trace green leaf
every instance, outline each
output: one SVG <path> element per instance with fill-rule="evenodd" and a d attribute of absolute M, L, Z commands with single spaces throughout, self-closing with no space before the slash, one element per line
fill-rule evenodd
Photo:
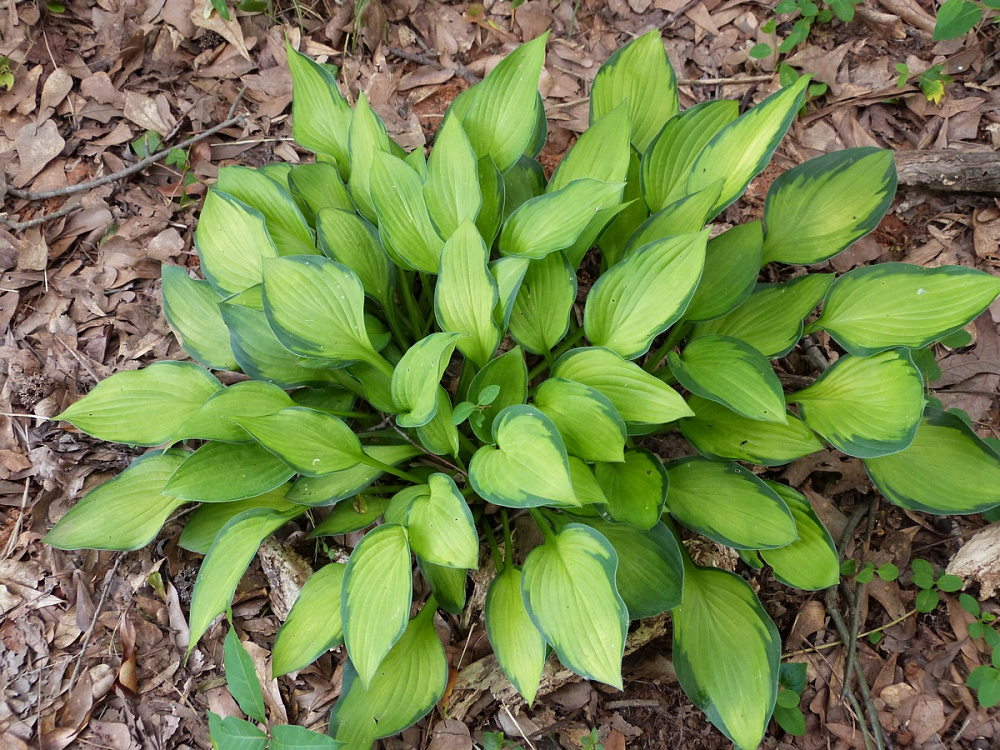
<path fill-rule="evenodd" d="M 308 476 L 320 476 L 353 468 L 365 458 L 360 444 L 352 429 L 339 418 L 328 413 L 297 406 L 283 409 L 270 415 L 254 417 L 241 417 L 233 420 L 265 448 L 301 474 Z"/>
<path fill-rule="evenodd" d="M 787 546 L 760 551 L 760 555 L 774 570 L 775 576 L 779 581 L 795 588 L 809 590 L 821 590 L 837 584 L 840 575 L 837 549 L 831 536 L 804 496 L 787 486 L 776 482 L 766 481 L 767 485 L 783 500 L 794 518 L 799 538 Z"/>
<path fill-rule="evenodd" d="M 468 574 L 467 569 L 439 566 L 425 561 L 418 557 L 417 561 L 419 570 L 429 585 L 432 593 L 441 608 L 452 614 L 459 615 L 463 612 L 466 601 L 466 585 Z"/>
<path fill-rule="evenodd" d="M 745 302 L 724 316 L 710 321 L 697 324 L 689 340 L 706 335 L 717 334 L 741 339 L 769 358 L 785 356 L 795 346 L 802 334 L 804 319 L 818 303 L 834 279 L 833 274 L 808 274 L 786 282 L 774 284 L 758 284 Z"/>
<path fill-rule="evenodd" d="M 526 609 L 532 621 L 555 652 L 563 665 L 584 677 L 622 689 L 621 661 L 627 632 L 628 612 L 616 588 L 615 579 L 618 557 L 613 547 L 598 531 L 581 524 L 568 524 L 554 534 L 548 530 L 545 542 L 531 551 L 525 561 L 522 574 L 522 593 Z"/>
<path fill-rule="evenodd" d="M 958 266 L 927 268 L 901 263 L 886 263 L 854 269 L 842 276 L 829 289 L 822 314 L 812 328 L 823 328 L 847 351 L 858 356 L 867 356 L 898 346 L 920 348 L 958 330 L 981 313 L 1000 293 L 1000 278 L 969 268 Z"/>
<path fill-rule="evenodd" d="M 781 174 L 772 184 L 767 193 L 764 218 L 766 228 L 763 262 L 778 262 L 808 265 L 829 259 L 875 228 L 889 209 L 896 189 L 897 177 L 892 151 L 875 148 L 852 148 L 820 156 Z"/>
<path fill-rule="evenodd" d="M 919 591 L 916 596 L 915 605 L 918 612 L 925 614 L 929 613 L 935 609 L 940 602 L 940 595 L 936 589 L 931 588 Z"/>
<path fill-rule="evenodd" d="M 609 399 L 593 388 L 586 385 L 561 378 L 549 378 L 540 385 L 534 397 L 534 405 L 553 422 L 563 439 L 568 453 L 587 461 L 619 462 L 624 460 L 623 452 L 626 436 L 625 423 Z"/>
<path fill-rule="evenodd" d="M 222 528 L 202 562 L 194 585 L 189 618 L 190 631 L 189 654 L 216 617 L 226 611 L 230 605 L 239 582 L 263 540 L 285 523 L 304 511 L 298 508 L 285 512 L 276 512 L 267 508 L 254 508 L 236 516 Z"/>
<path fill-rule="evenodd" d="M 625 359 L 633 359 L 645 353 L 656 336 L 665 330 L 682 315 L 694 292 L 703 269 L 708 230 L 671 237 L 646 245 L 604 273 L 590 291 L 585 307 L 584 324 L 587 336 L 593 345 L 610 349 Z"/>
<path fill-rule="evenodd" d="M 384 474 L 381 469 L 362 464 L 349 469 L 332 473 L 321 477 L 301 477 L 295 481 L 288 493 L 287 497 L 290 501 L 300 505 L 315 506 L 329 505 L 356 496 Z M 420 449 L 409 445 L 363 446 L 364 452 L 378 461 L 392 465 L 397 464 L 420 453 Z M 316 528 L 325 527 L 331 517 L 327 518 Z"/>
<path fill-rule="evenodd" d="M 590 466 L 580 459 L 572 455 L 568 455 L 570 474 L 574 492 L 582 506 L 607 504 L 607 500 Z M 579 515 L 589 517 L 598 517 L 598 511 L 593 507 L 587 508 L 573 509 Z"/>
<path fill-rule="evenodd" d="M 348 185 L 349 192 L 360 214 L 373 223 L 379 223 L 372 196 L 371 182 L 376 153 L 390 153 L 390 143 L 383 124 L 378 116 L 372 109 L 363 91 L 354 109 L 349 130 L 350 178 Z"/>
<path fill-rule="evenodd" d="M 261 723 L 266 722 L 263 694 L 251 657 L 237 635 L 234 627 L 230 627 L 224 642 L 224 663 L 227 686 L 243 713 Z"/>
<path fill-rule="evenodd" d="M 402 427 L 417 427 L 427 424 L 437 412 L 439 383 L 457 343 L 463 334 L 438 332 L 431 334 L 419 341 L 405 353 L 393 372 L 391 387 L 393 400 L 399 412 L 397 423 Z"/>
<path fill-rule="evenodd" d="M 866 469 L 879 491 L 892 502 L 904 508 L 942 515 L 977 513 L 1000 504 L 1000 456 L 978 437 L 960 417 L 950 413 L 927 408 L 918 426 L 913 440 L 905 450 L 894 454 L 865 460 Z"/>
<path fill-rule="evenodd" d="M 627 107 L 623 102 L 591 125 L 576 141 L 560 162 L 546 188 L 546 192 L 550 193 L 563 189 L 576 179 L 592 179 L 610 183 L 624 183 L 627 177 L 630 155 L 630 127 Z"/>
<path fill-rule="evenodd" d="M 679 108 L 676 77 L 670 64 L 658 29 L 653 29 L 616 51 L 599 69 L 592 86 L 590 102 L 590 122 L 594 123 L 623 103 L 627 104 L 631 126 L 631 140 L 638 152 L 643 153 L 652 139 L 663 127 L 665 123 L 677 114 Z"/>
<path fill-rule="evenodd" d="M 738 339 L 725 336 L 712 335 L 696 338 L 687 345 L 680 356 L 673 352 L 668 353 L 669 366 L 674 375 L 683 386 L 694 394 L 721 403 L 747 419 L 787 424 L 786 409 L 782 386 L 766 357 L 748 344 Z"/>
<path fill-rule="evenodd" d="M 256 443 L 233 444 L 210 441 L 189 455 L 169 479 L 163 489 L 166 493 L 192 501 L 205 502 L 228 502 L 257 496 L 279 487 L 294 475 L 295 471 L 276 456 Z"/>
<path fill-rule="evenodd" d="M 290 167 L 287 179 L 292 196 L 315 218 L 325 208 L 355 212 L 355 207 L 336 167 L 332 164 L 325 162 L 306 163 Z"/>
<path fill-rule="evenodd" d="M 318 254 L 308 224 L 291 196 L 277 181 L 256 170 L 240 166 L 229 166 L 220 168 L 216 189 L 235 198 L 261 213 L 264 218 L 267 231 L 280 255 Z"/>
<path fill-rule="evenodd" d="M 922 380 L 906 349 L 894 349 L 866 358 L 845 355 L 835 362 L 815 383 L 789 396 L 788 401 L 799 405 L 800 416 L 807 425 L 844 453 L 861 458 L 873 458 L 901 451 L 912 442 L 925 404 Z"/>
<path fill-rule="evenodd" d="M 346 180 L 350 174 L 351 158 L 348 153 L 348 135 L 352 120 L 351 108 L 338 89 L 335 76 L 328 69 L 292 49 L 291 45 L 286 41 L 286 51 L 293 84 L 293 117 L 292 130 L 294 139 L 306 149 L 332 156 L 338 165 L 341 176 Z"/>
<path fill-rule="evenodd" d="M 505 186 L 502 175 L 490 157 L 486 156 L 479 159 L 477 166 L 478 179 L 482 202 L 476 221 L 477 228 L 488 245 L 492 245 L 495 238 L 500 228 L 505 201 Z"/>
<path fill-rule="evenodd" d="M 406 532 L 402 526 L 395 524 L 385 524 L 369 532 L 353 550 L 344 574 L 341 614 L 347 651 L 362 683 L 370 689 L 381 664 L 392 647 L 402 636 L 407 625 L 412 595 L 412 582 L 410 552 Z"/>
<path fill-rule="evenodd" d="M 188 362 L 160 361 L 140 370 L 118 372 L 97 384 L 87 395 L 72 404 L 55 419 L 71 422 L 78 429 L 102 440 L 148 446 L 154 446 L 170 441 L 183 423 L 222 387 L 218 380 L 202 367 Z"/>
<path fill-rule="evenodd" d="M 224 503 L 210 503 L 202 505 L 188 518 L 178 543 L 181 548 L 202 555 L 206 554 L 220 531 L 234 517 L 245 511 L 256 508 L 266 508 L 279 512 L 285 512 L 294 509 L 295 505 L 284 498 L 288 491 L 288 486 L 283 486 L 271 492 L 244 500 Z"/>
<path fill-rule="evenodd" d="M 514 300 L 509 321 L 509 334 L 527 351 L 538 354 L 548 353 L 568 331 L 571 311 L 577 295 L 577 280 L 575 271 L 562 252 L 553 252 L 542 258 L 530 261 Z"/>
<path fill-rule="evenodd" d="M 268 744 L 268 738 L 266 734 L 249 722 L 234 716 L 223 718 L 208 710 L 210 737 L 214 746 L 221 750 L 265 750 Z"/>
<path fill-rule="evenodd" d="M 552 377 L 559 377 L 590 386 L 608 398 L 627 425 L 659 424 L 694 415 L 679 394 L 660 380 L 647 373 L 634 363 L 625 360 L 611 350 L 597 347 L 586 347 L 571 350 L 560 357 L 552 371 Z"/>
<path fill-rule="evenodd" d="M 445 119 L 435 138 L 434 145 L 427 163 L 427 176 L 423 186 L 423 194 L 431 220 L 441 237 L 447 239 L 465 222 L 475 222 L 483 202 L 480 188 L 477 158 L 458 118 L 450 117 Z"/>
<path fill-rule="evenodd" d="M 419 175 L 401 159 L 386 153 L 376 153 L 371 174 L 371 195 L 377 212 L 379 228 L 405 263 L 417 270 L 429 273 L 437 273 L 444 242 L 432 223 L 424 195 L 423 183 Z"/>
<path fill-rule="evenodd" d="M 529 406 L 516 405 L 503 409 L 493 424 L 493 438 L 498 447 L 483 446 L 473 456 L 469 465 L 469 479 L 474 490 L 482 498 L 497 505 L 519 508 L 547 505 L 576 506 L 580 504 L 573 491 L 565 446 L 553 422 L 538 410 Z"/>
<path fill-rule="evenodd" d="M 416 428 L 417 436 L 422 446 L 435 455 L 457 455 L 459 451 L 459 435 L 456 422 L 462 421 L 454 419 L 450 397 L 443 387 L 439 386 L 437 392 L 437 408 L 433 418 L 426 424 Z"/>
<path fill-rule="evenodd" d="M 938 10 L 933 35 L 934 42 L 955 39 L 962 36 L 974 28 L 981 20 L 983 16 L 983 9 L 976 3 L 965 0 L 945 0 Z"/>
<path fill-rule="evenodd" d="M 719 193 L 722 181 L 718 181 L 705 189 L 680 198 L 644 221 L 628 240 L 619 259 L 628 258 L 637 250 L 650 243 L 679 235 L 699 232 L 705 225 Z"/>
<path fill-rule="evenodd" d="M 435 288 L 434 306 L 437 321 L 443 331 L 465 335 L 457 343 L 457 348 L 480 368 L 486 365 L 498 347 L 502 334 L 492 316 L 499 299 L 498 287 L 488 268 L 489 252 L 473 223 L 467 220 L 452 233 L 441 254 L 439 278 Z"/>
<path fill-rule="evenodd" d="M 484 614 L 488 637 L 497 659 L 508 678 L 529 705 L 533 703 L 540 681 L 547 654 L 546 641 L 527 613 L 522 595 L 522 569 L 509 564 L 492 581 L 486 595 Z"/>
<path fill-rule="evenodd" d="M 252 442 L 252 438 L 243 429 L 233 422 L 233 418 L 265 416 L 279 411 L 295 403 L 284 390 L 270 383 L 251 380 L 236 383 L 216 392 L 180 426 L 176 433 L 176 439 L 199 439 L 238 443 Z"/>
<path fill-rule="evenodd" d="M 276 725 L 271 728 L 272 739 L 268 750 L 310 750 L 314 748 L 321 750 L 337 750 L 345 746 L 342 743 L 327 735 L 311 731 L 302 726 L 292 725 Z"/>
<path fill-rule="evenodd" d="M 161 492 L 166 481 L 189 454 L 179 450 L 169 450 L 162 452 L 150 452 L 138 458 L 122 473 L 91 490 L 64 515 L 44 538 L 45 543 L 60 549 L 96 549 L 129 550 L 142 548 L 153 539 L 171 514 L 186 501 Z"/>
<path fill-rule="evenodd" d="M 696 566 L 686 560 L 683 602 L 672 612 L 674 646 L 673 657 L 678 679 L 685 692 L 695 705 L 705 712 L 711 722 L 722 731 L 741 749 L 756 748 L 761 741 L 776 700 L 781 649 L 779 633 L 750 586 L 737 575 L 714 568 Z"/>
<path fill-rule="evenodd" d="M 686 321 L 707 321 L 723 316 L 743 303 L 753 291 L 761 265 L 763 236 L 761 221 L 755 221 L 736 226 L 709 240 L 707 245 L 704 271 L 697 288 L 684 314 Z"/>
<path fill-rule="evenodd" d="M 647 530 L 656 526 L 664 509 L 668 487 L 668 475 L 661 461 L 650 451 L 640 448 L 627 451 L 621 463 L 598 463 L 595 468 L 596 478 L 607 500 L 607 504 L 599 507 L 601 514 L 611 521 L 630 524 L 638 528 Z"/>
<path fill-rule="evenodd" d="M 501 173 L 507 171 L 528 148 L 535 128 L 535 112 L 538 81 L 545 55 L 546 32 L 530 42 L 521 45 L 503 59 L 486 77 L 469 92 L 470 99 L 467 110 L 460 115 L 464 129 L 477 156 L 490 156 Z"/>
<path fill-rule="evenodd" d="M 353 663 L 349 661 L 345 664 L 341 694 L 330 715 L 330 734 L 350 748 L 369 748 L 373 740 L 399 733 L 427 714 L 441 698 L 447 685 L 449 670 L 444 650 L 433 626 L 435 603 L 432 598 L 409 624 L 402 636 L 383 661 L 366 687 Z"/>
<path fill-rule="evenodd" d="M 502 257 L 489 264 L 490 272 L 494 279 L 498 290 L 498 301 L 493 311 L 493 318 L 498 327 L 505 332 L 509 326 L 509 322 L 516 296 L 531 261 L 527 258 L 513 257 Z"/>
<path fill-rule="evenodd" d="M 349 533 L 363 529 L 373 524 L 386 510 L 389 504 L 389 499 L 375 495 L 368 496 L 362 495 L 357 495 L 352 502 L 338 502 L 328 516 L 315 527 L 311 535 L 313 537 L 331 536 Z"/>
<path fill-rule="evenodd" d="M 208 368 L 220 370 L 236 370 L 239 366 L 233 355 L 230 345 L 230 334 L 220 313 L 219 302 L 223 299 L 208 282 L 192 279 L 182 267 L 163 265 L 161 271 L 164 315 L 185 351 L 193 358 Z"/>
<path fill-rule="evenodd" d="M 692 395 L 687 402 L 695 416 L 680 421 L 679 428 L 687 440 L 704 456 L 718 460 L 736 460 L 767 466 L 783 465 L 803 456 L 822 450 L 823 444 L 809 428 L 793 414 L 786 413 L 787 423 L 767 422 L 750 419 L 739 415 L 720 403 Z"/>
<path fill-rule="evenodd" d="M 272 670 L 275 677 L 299 670 L 310 664 L 327 651 L 343 642 L 343 629 L 341 619 L 342 584 L 346 565 L 339 563 L 330 563 L 317 570 L 304 584 L 287 618 L 276 634 L 273 653 Z"/>
<path fill-rule="evenodd" d="M 212 286 L 223 296 L 235 294 L 260 283 L 263 259 L 278 257 L 278 252 L 266 229 L 264 215 L 232 196 L 211 188 L 205 199 L 195 233 L 195 244 L 200 260 L 201 271 Z"/>
<path fill-rule="evenodd" d="M 440 566 L 470 569 L 478 569 L 479 539 L 474 520 L 467 502 L 449 475 L 435 472 L 428 480 L 430 491 L 414 499 L 410 504 L 406 515 L 409 538 L 414 553 L 424 560 Z"/>
<path fill-rule="evenodd" d="M 347 267 L 325 258 L 306 255 L 271 260 L 265 264 L 263 289 L 265 312 L 269 324 L 281 344 L 296 354 L 341 362 L 380 360 L 369 339 L 364 320 L 364 290 L 358 276 Z"/>
<path fill-rule="evenodd" d="M 687 182 L 695 161 L 708 142 L 724 127 L 735 120 L 739 114 L 739 103 L 730 99 L 704 102 L 688 109 L 668 121 L 651 142 L 641 161 L 641 188 L 643 197 L 650 210 L 655 213 L 688 194 Z"/>
<path fill-rule="evenodd" d="M 353 209 L 345 210 L 331 208 L 321 210 L 317 216 L 317 231 L 319 245 L 325 255 L 351 269 L 359 278 L 366 294 L 377 301 L 385 310 L 394 304 L 395 268 L 383 250 L 376 228 L 355 213 Z"/>
<path fill-rule="evenodd" d="M 703 189 L 720 178 L 725 182 L 715 208 L 716 214 L 738 198 L 746 189 L 752 179 L 764 169 L 802 104 L 810 77 L 802 76 L 792 85 L 773 94 L 758 105 L 721 129 L 702 150 L 691 168 L 687 184 L 687 193 Z"/>
<path fill-rule="evenodd" d="M 630 157 L 625 189 L 623 193 L 621 209 L 600 237 L 598 243 L 604 256 L 605 264 L 610 267 L 617 263 L 628 240 L 649 215 L 646 205 L 642 198 L 640 184 L 640 159 L 633 150 Z"/>
<path fill-rule="evenodd" d="M 493 443 L 493 424 L 499 414 L 509 406 L 524 404 L 527 400 L 528 386 L 526 363 L 520 347 L 516 347 L 510 351 L 490 361 L 475 377 L 469 387 L 469 393 L 480 393 L 483 389 L 496 384 L 500 389 L 498 396 L 486 407 L 477 412 L 482 415 L 481 421 L 472 423 L 473 430 L 477 438 L 484 443 Z"/>

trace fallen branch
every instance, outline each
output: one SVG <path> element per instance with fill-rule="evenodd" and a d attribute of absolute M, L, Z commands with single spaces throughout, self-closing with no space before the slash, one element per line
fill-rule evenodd
<path fill-rule="evenodd" d="M 384 46 L 385 51 L 392 55 L 401 59 L 423 65 L 441 67 L 445 67 L 437 60 L 427 55 L 416 53 L 411 53 L 396 47 L 390 46 Z M 480 82 L 481 79 L 475 74 L 470 71 L 459 61 L 455 60 L 455 70 L 460 76 L 473 85 Z"/>
<path fill-rule="evenodd" d="M 895 155 L 899 185 L 949 192 L 967 192 L 1000 194 L 1000 158 L 994 151 L 970 152 L 952 150 L 897 151 Z"/>

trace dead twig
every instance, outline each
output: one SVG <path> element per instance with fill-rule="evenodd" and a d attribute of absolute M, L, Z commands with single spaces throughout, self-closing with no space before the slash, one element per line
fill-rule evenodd
<path fill-rule="evenodd" d="M 396 47 L 390 46 L 384 46 L 385 51 L 392 55 L 401 59 L 423 65 L 441 67 L 445 67 L 441 63 L 430 56 L 418 53 L 411 53 Z M 471 84 L 479 83 L 481 79 L 476 75 L 470 71 L 459 61 L 455 60 L 455 71 L 463 78 Z"/>
<path fill-rule="evenodd" d="M 773 80 L 775 74 L 763 74 L 759 75 L 730 77 L 693 79 L 678 79 L 677 84 L 684 86 L 732 85 L 739 84 L 759 83 L 766 82 Z"/>
<path fill-rule="evenodd" d="M 66 205 L 55 211 L 43 214 L 22 222 L 16 222 L 0 215 L 0 222 L 9 228 L 13 231 L 21 231 L 65 216 L 77 210 L 82 207 L 80 203 L 74 203 L 71 205 Z"/>
<path fill-rule="evenodd" d="M 98 618 L 102 611 L 113 580 L 123 556 L 122 554 L 118 554 L 111 569 L 106 576 L 101 596 L 95 610 L 90 624 L 81 643 L 79 654 L 75 662 L 68 685 L 68 692 L 72 692 L 87 649 L 95 628 Z"/>
<path fill-rule="evenodd" d="M 604 708 L 608 710 L 615 710 L 629 708 L 656 708 L 660 707 L 660 701 L 653 699 L 622 699 L 624 700 L 609 701 L 604 704 Z"/>

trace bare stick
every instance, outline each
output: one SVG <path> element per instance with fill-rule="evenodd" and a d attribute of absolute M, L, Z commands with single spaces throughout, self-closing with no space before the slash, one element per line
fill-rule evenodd
<path fill-rule="evenodd" d="M 699 79 L 678 79 L 677 84 L 689 86 L 704 85 L 730 85 L 737 84 L 758 83 L 770 81 L 774 78 L 774 74 L 763 74 L 750 76 L 730 77 Z"/>
<path fill-rule="evenodd" d="M 445 67 L 440 62 L 429 56 L 424 54 L 405 52 L 407 51 L 391 46 L 387 46 L 383 48 L 390 54 L 401 59 L 423 65 Z M 480 78 L 469 70 L 459 61 L 455 60 L 455 70 L 460 76 L 473 85 L 480 82 Z"/>
<path fill-rule="evenodd" d="M 123 556 L 122 554 L 116 555 L 114 564 L 112 568 L 106 576 L 105 582 L 100 599 L 94 613 L 90 624 L 84 636 L 81 646 L 79 655 L 76 660 L 69 683 L 68 691 L 71 693 L 76 681 L 86 651 L 94 631 L 98 618 L 102 611 L 112 582 L 116 573 Z"/>
<path fill-rule="evenodd" d="M 29 228 L 43 224 L 49 221 L 57 219 L 67 215 L 77 210 L 82 207 L 78 202 L 73 204 L 64 206 L 57 210 L 50 213 L 42 214 L 31 219 L 21 222 L 16 222 L 11 220 L 6 217 L 0 216 L 0 222 L 14 231 L 22 231 Z"/>

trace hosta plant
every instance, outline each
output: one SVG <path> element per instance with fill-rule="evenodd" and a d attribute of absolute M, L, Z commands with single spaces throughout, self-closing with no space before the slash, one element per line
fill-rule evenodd
<path fill-rule="evenodd" d="M 179 543 L 204 556 L 189 612 L 192 647 L 225 609 L 261 541 L 294 519 L 322 538 L 365 530 L 345 563 L 326 563 L 308 581 L 273 645 L 274 674 L 300 670 L 327 650 L 344 643 L 347 661 L 329 732 L 349 748 L 363 748 L 416 722 L 442 698 L 449 677 L 445 653 L 432 625 L 434 611 L 463 612 L 470 569 L 496 569 L 482 615 L 498 662 L 528 703 L 534 700 L 544 662 L 551 657 L 586 678 L 622 687 L 621 659 L 630 621 L 671 611 L 676 672 L 690 699 L 742 749 L 757 746 L 778 695 L 780 635 L 743 576 L 694 563 L 681 541 L 697 535 L 730 547 L 789 586 L 815 591 L 838 583 L 835 545 L 805 497 L 756 467 L 779 466 L 829 446 L 863 460 L 878 491 L 903 508 L 941 514 L 977 512 L 1000 504 L 1000 458 L 963 420 L 930 398 L 921 372 L 933 366 L 932 344 L 964 327 L 1000 293 L 1000 279 L 968 268 L 886 264 L 835 274 L 795 269 L 826 261 L 875 227 L 890 205 L 896 182 L 892 152 L 864 147 L 825 155 L 786 172 L 770 185 L 761 219 L 723 228 L 711 224 L 765 166 L 803 103 L 805 76 L 741 115 L 736 101 L 711 101 L 680 111 L 674 74 L 655 30 L 615 52 L 594 78 L 587 129 L 548 179 L 536 157 L 546 138 L 546 120 L 537 88 L 546 39 L 524 43 L 449 107 L 431 151 L 403 152 L 361 94 L 352 109 L 328 69 L 288 49 L 294 84 L 293 134 L 316 163 L 223 168 L 204 202 L 195 236 L 203 282 L 177 267 L 163 268 L 164 313 L 194 362 L 165 362 L 111 376 L 60 416 L 98 438 L 151 448 L 118 477 L 94 489 L 64 516 L 46 539 L 59 548 L 135 549 L 148 543 L 177 508 L 196 502 Z M 823 331 L 842 353 L 829 369 L 802 390 L 786 393 L 773 366 L 807 333 Z M 542 542 L 531 549 L 512 538 L 513 516 L 537 526 Z M 691 449 L 662 456 L 660 435 L 678 430 Z M 211 370 L 243 372 L 224 388 Z M 431 595 L 414 597 L 414 567 Z"/>

